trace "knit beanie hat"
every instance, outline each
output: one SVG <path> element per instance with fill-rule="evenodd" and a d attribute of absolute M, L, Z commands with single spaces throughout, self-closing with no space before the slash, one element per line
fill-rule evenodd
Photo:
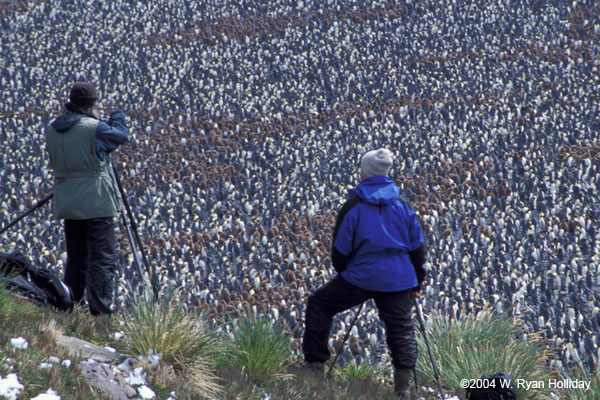
<path fill-rule="evenodd" d="M 388 173 L 393 163 L 393 158 L 392 153 L 387 149 L 382 148 L 370 151 L 364 154 L 361 159 L 361 167 L 364 174 L 365 178 L 382 175 L 387 176 Z"/>
<path fill-rule="evenodd" d="M 93 106 L 98 98 L 98 95 L 94 85 L 88 82 L 78 82 L 71 88 L 69 100 L 72 105 L 81 107 L 86 108 Z"/>

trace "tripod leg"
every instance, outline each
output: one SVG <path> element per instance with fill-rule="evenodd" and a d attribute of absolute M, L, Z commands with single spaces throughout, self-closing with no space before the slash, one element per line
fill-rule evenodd
<path fill-rule="evenodd" d="M 30 214 L 37 209 L 41 207 L 45 204 L 53 197 L 53 192 L 42 199 L 40 200 L 33 206 L 24 213 L 11 222 L 0 230 L 0 234 L 2 234 L 8 230 L 10 228 L 15 225 L 21 220 Z"/>
<path fill-rule="evenodd" d="M 431 349 L 426 333 L 425 325 L 422 316 L 420 308 L 416 299 L 417 298 L 413 299 L 417 315 L 418 320 L 428 352 L 434 373 L 438 386 L 439 393 L 440 395 L 440 399 L 445 399 L 445 396 L 444 396 L 440 378 L 434 358 Z"/>
<path fill-rule="evenodd" d="M 128 239 L 130 243 L 131 249 L 133 256 L 133 260 L 137 270 L 141 282 L 145 281 L 144 276 L 144 271 L 142 267 L 141 263 L 139 259 L 135 241 L 132 233 L 131 228 L 128 224 L 122 212 L 121 215 L 121 222 L 126 231 Z"/>
<path fill-rule="evenodd" d="M 127 197 L 120 180 L 116 165 L 111 157 L 110 161 L 112 166 L 113 175 L 122 198 L 122 201 L 129 219 L 133 239 L 137 242 L 138 247 L 143 263 L 145 266 L 149 276 L 153 292 L 156 296 L 158 293 L 158 280 L 153 270 L 148 262 L 142 241 L 141 240 L 138 231 L 136 222 L 128 202 Z"/>
<path fill-rule="evenodd" d="M 342 343 L 339 350 L 338 350 L 330 367 L 326 375 L 326 378 L 329 379 L 333 368 L 338 358 L 341 353 L 344 346 L 349 336 L 352 329 L 353 328 L 360 313 L 364 304 L 364 301 L 360 306 L 356 313 L 352 322 L 345 335 Z"/>

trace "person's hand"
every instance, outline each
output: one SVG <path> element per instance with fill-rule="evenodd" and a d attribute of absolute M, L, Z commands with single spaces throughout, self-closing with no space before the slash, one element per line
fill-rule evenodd
<path fill-rule="evenodd" d="M 423 294 L 423 290 L 413 290 L 411 294 L 413 298 L 416 298 L 414 299 L 421 297 Z"/>

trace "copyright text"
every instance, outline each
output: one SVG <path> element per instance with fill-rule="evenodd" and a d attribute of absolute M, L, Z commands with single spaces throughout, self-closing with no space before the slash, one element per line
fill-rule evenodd
<path fill-rule="evenodd" d="M 465 389 L 484 389 L 493 388 L 498 389 L 507 388 L 512 388 L 528 390 L 543 389 L 578 389 L 589 390 L 591 386 L 591 381 L 587 381 L 578 379 L 560 379 L 536 380 L 516 379 L 512 381 L 509 379 L 495 379 L 491 380 L 478 378 L 480 379 L 462 379 L 460 383 L 461 387 Z"/>

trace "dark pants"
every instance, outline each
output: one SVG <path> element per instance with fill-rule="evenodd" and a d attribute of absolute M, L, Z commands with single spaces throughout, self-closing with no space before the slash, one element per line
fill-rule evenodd
<path fill-rule="evenodd" d="M 400 369 L 412 369 L 416 365 L 417 355 L 417 348 L 412 317 L 412 310 L 413 302 L 410 289 L 396 292 L 381 292 L 365 290 L 350 284 L 338 275 L 308 298 L 305 320 L 305 329 L 303 341 L 303 353 L 307 362 L 325 362 L 331 357 L 327 345 L 334 315 L 349 309 L 369 299 L 373 298 L 378 309 L 381 320 L 385 323 L 387 344 L 391 352 L 393 365 Z"/>
<path fill-rule="evenodd" d="M 114 219 L 109 217 L 80 220 L 64 219 L 64 227 L 66 239 L 67 255 L 67 263 L 64 274 L 64 282 L 71 288 L 75 302 L 81 302 L 83 298 L 85 289 L 88 304 L 92 315 L 111 314 L 111 306 L 116 262 L 115 229 Z"/>

